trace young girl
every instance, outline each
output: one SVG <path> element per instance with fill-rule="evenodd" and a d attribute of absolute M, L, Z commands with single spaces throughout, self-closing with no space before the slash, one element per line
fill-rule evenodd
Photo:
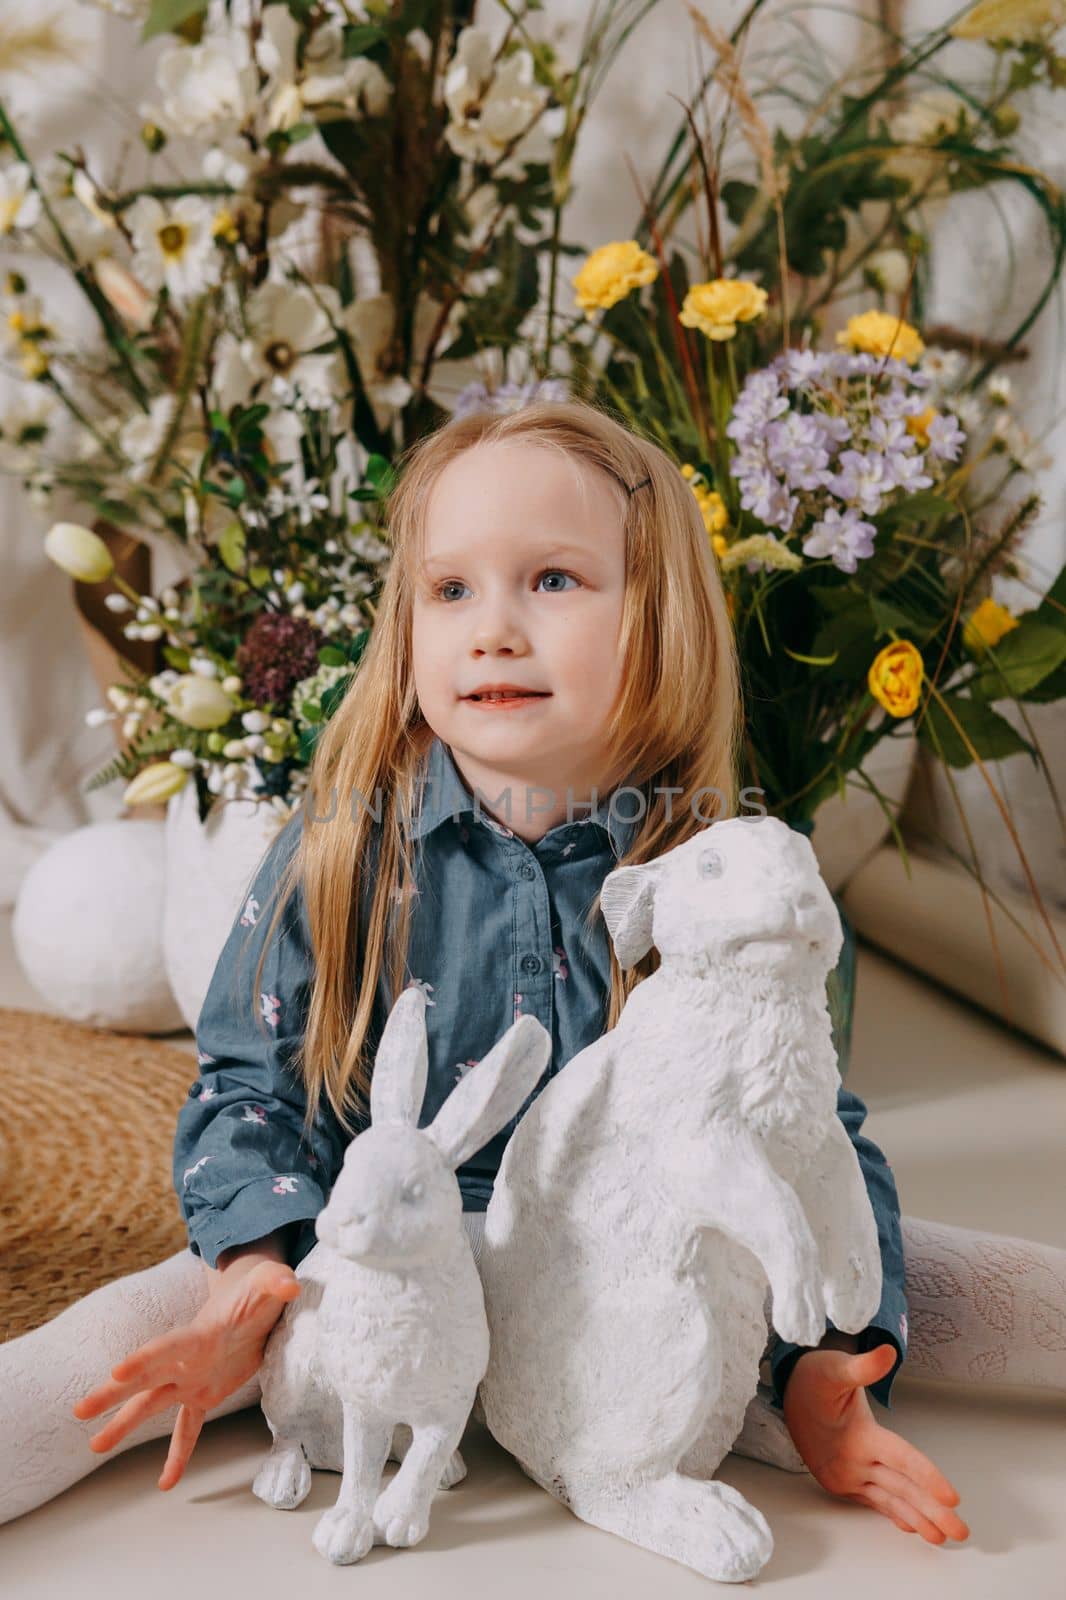
<path fill-rule="evenodd" d="M 431 1072 L 421 1122 L 428 1123 L 456 1082 L 522 1012 L 535 1014 L 554 1037 L 550 1076 L 616 1020 L 628 992 L 658 964 L 655 953 L 623 975 L 598 912 L 598 888 L 615 864 L 648 861 L 714 820 L 691 796 L 717 789 L 734 812 L 739 670 L 723 591 L 694 496 L 666 454 L 594 408 L 575 402 L 540 402 L 508 415 L 481 413 L 454 420 L 414 448 L 388 508 L 393 554 L 365 660 L 317 746 L 303 805 L 267 851 L 217 964 L 196 1030 L 201 1071 L 179 1116 L 172 1176 L 189 1232 L 189 1250 L 99 1289 L 35 1332 L 0 1347 L 0 1464 L 0 1522 L 30 1509 L 87 1473 L 107 1452 L 173 1431 L 160 1489 L 179 1482 L 205 1421 L 257 1402 L 263 1347 L 285 1304 L 301 1292 L 293 1268 L 315 1242 L 313 1227 L 352 1137 L 363 1128 L 375 1045 L 393 1000 L 408 981 L 426 990 Z M 866 1389 L 883 1405 L 908 1345 L 903 1238 L 894 1180 L 880 1149 L 859 1132 L 867 1108 L 843 1089 L 838 1106 L 863 1168 L 881 1239 L 885 1294 L 876 1319 L 859 1337 L 828 1330 L 817 1350 L 786 1346 L 771 1333 L 765 1370 L 784 1443 L 747 1446 L 747 1453 L 810 1470 L 827 1491 L 865 1504 L 933 1543 L 968 1537 L 954 1488 L 925 1455 L 876 1420 Z M 509 1128 L 458 1172 L 474 1251 Z M 939 1226 L 907 1218 L 928 1248 Z M 977 1235 L 940 1230 L 961 1247 Z M 119 1406 L 95 1434 L 89 1420 Z"/>

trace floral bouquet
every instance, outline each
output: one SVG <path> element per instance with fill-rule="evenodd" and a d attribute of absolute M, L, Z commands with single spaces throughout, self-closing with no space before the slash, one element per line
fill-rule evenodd
<path fill-rule="evenodd" d="M 982 4 L 910 42 L 886 34 L 864 81 L 822 87 L 800 128 L 768 125 L 739 63 L 760 58 L 752 37 L 756 3 L 730 38 L 692 14 L 718 59 L 707 80 L 727 99 L 714 138 L 698 136 L 694 106 L 645 202 L 640 235 L 593 249 L 573 280 L 578 310 L 557 317 L 553 360 L 569 369 L 577 391 L 606 402 L 671 450 L 694 489 L 725 585 L 741 658 L 747 716 L 742 782 L 761 790 L 770 810 L 806 827 L 823 801 L 851 784 L 874 792 L 903 850 L 891 803 L 864 767 L 881 739 L 918 737 L 949 770 L 1024 751 L 1039 763 L 1039 747 L 996 710 L 996 702 L 1054 701 L 1066 694 L 1066 573 L 1019 616 L 996 603 L 989 590 L 998 574 L 1028 580 L 1017 544 L 1040 506 L 1032 478 L 1040 452 L 1015 419 L 1005 363 L 1021 358 L 1021 340 L 1058 282 L 1066 249 L 1066 213 L 1055 186 L 1011 146 L 1023 123 L 1009 97 L 1033 81 L 1066 82 L 1066 63 L 1053 50 L 1056 19 L 1047 8 Z M 954 192 L 1006 183 L 1020 185 L 1042 216 L 1051 246 L 1049 275 L 1005 340 L 942 327 L 924 337 L 905 312 L 922 301 L 929 269 L 929 209 L 948 205 Z M 992 80 L 951 88 L 936 60 L 958 37 L 994 43 Z M 704 200 L 700 272 L 690 271 L 691 246 L 668 241 L 695 194 Z M 839 308 L 857 293 L 880 303 L 850 317 Z"/>
<path fill-rule="evenodd" d="M 73 500 L 77 521 L 56 523 L 45 547 L 78 581 L 107 583 L 126 638 L 158 647 L 156 672 L 140 673 L 129 662 L 94 719 L 120 721 L 125 748 L 89 784 L 125 779 L 127 804 L 161 801 L 193 779 L 204 816 L 213 796 L 270 799 L 281 808 L 298 798 L 317 731 L 349 684 L 367 638 L 388 546 L 379 511 L 395 455 L 445 418 L 464 385 L 463 361 L 488 345 L 503 365 L 538 303 L 541 257 L 595 78 L 649 2 L 621 0 L 589 36 L 577 72 L 559 73 L 551 49 L 530 39 L 525 21 L 536 0 L 504 7 L 508 26 L 499 44 L 471 23 L 471 3 L 436 7 L 431 38 L 421 25 L 425 8 L 397 3 L 131 0 L 146 37 L 172 33 L 156 62 L 156 97 L 140 107 L 140 173 L 120 182 L 79 148 L 36 156 L 0 101 L 0 226 L 8 251 L 2 355 L 23 378 L 23 395 L 0 421 L 0 449 L 39 507 Z M 182 575 L 161 594 L 138 594 L 116 577 L 111 549 L 116 530 L 176 554 Z M 66 265 L 92 321 L 88 340 L 62 328 L 33 289 L 32 259 L 43 254 Z"/>

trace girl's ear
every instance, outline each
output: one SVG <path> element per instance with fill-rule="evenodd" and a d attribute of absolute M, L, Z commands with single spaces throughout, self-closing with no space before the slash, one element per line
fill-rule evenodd
<path fill-rule="evenodd" d="M 417 1126 L 425 1094 L 428 1072 L 428 1045 L 425 1019 L 426 995 L 418 985 L 413 984 L 405 988 L 394 1004 L 384 1026 L 376 1054 L 370 1089 L 371 1124 L 388 1123 Z"/>
<path fill-rule="evenodd" d="M 532 1015 L 521 1015 L 485 1057 L 463 1077 L 444 1102 L 432 1124 L 423 1132 L 434 1141 L 446 1163 L 454 1170 L 479 1150 L 517 1114 L 549 1064 L 553 1044 L 548 1030 Z"/>
<path fill-rule="evenodd" d="M 655 893 L 661 870 L 658 860 L 647 863 L 617 868 L 606 877 L 601 888 L 600 905 L 620 964 L 623 969 L 629 969 L 646 954 L 653 944 L 652 922 Z"/>

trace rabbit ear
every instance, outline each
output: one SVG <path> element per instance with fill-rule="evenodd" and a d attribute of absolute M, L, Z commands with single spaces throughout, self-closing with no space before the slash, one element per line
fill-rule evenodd
<path fill-rule="evenodd" d="M 552 1054 L 552 1039 L 547 1029 L 532 1015 L 521 1015 L 485 1057 L 463 1077 L 444 1102 L 432 1124 L 425 1131 L 450 1167 L 455 1169 L 486 1144 L 518 1112 L 546 1069 Z"/>
<path fill-rule="evenodd" d="M 604 879 L 600 895 L 600 907 L 609 930 L 620 965 L 624 969 L 630 968 L 646 954 L 653 944 L 652 924 L 655 892 L 660 873 L 659 862 L 652 862 L 617 868 Z"/>
<path fill-rule="evenodd" d="M 420 986 L 412 984 L 404 989 L 394 1004 L 384 1026 L 376 1054 L 370 1089 L 371 1124 L 390 1123 L 417 1126 L 425 1094 L 428 1072 L 428 1046 L 425 1020 L 426 996 Z"/>

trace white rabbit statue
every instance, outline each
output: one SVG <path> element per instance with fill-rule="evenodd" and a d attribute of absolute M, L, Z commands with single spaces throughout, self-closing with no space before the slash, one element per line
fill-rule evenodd
<path fill-rule="evenodd" d="M 336 1565 L 359 1561 L 375 1543 L 414 1545 L 428 1532 L 431 1501 L 437 1486 L 450 1487 L 466 1474 L 458 1448 L 488 1357 L 488 1328 L 480 1280 L 462 1217 L 461 1195 L 454 1171 L 517 1114 L 551 1059 L 551 1036 L 535 1017 L 522 1015 L 450 1094 L 430 1126 L 418 1129 L 429 1069 L 424 990 L 412 984 L 397 999 L 382 1031 L 370 1087 L 371 1125 L 351 1141 L 327 1204 L 315 1220 L 318 1242 L 296 1268 L 302 1294 L 288 1305 L 268 1341 L 261 1370 L 262 1408 L 275 1440 L 255 1479 L 252 1491 L 273 1508 L 294 1509 L 309 1493 L 312 1467 L 343 1472 L 337 1503 L 315 1523 L 314 1548 Z M 381 1476 L 390 1453 L 402 1464 L 383 1491 Z"/>
<path fill-rule="evenodd" d="M 843 944 L 840 920 L 808 839 L 776 818 L 721 820 L 649 863 L 618 868 L 604 880 L 600 904 L 621 965 L 628 969 L 655 944 L 662 964 L 632 991 L 616 1026 L 576 1055 L 533 1101 L 506 1146 L 488 1209 L 480 1265 L 491 1334 L 489 1364 L 479 1392 L 488 1428 L 528 1475 L 584 1520 L 722 1581 L 743 1582 L 760 1571 L 774 1547 L 768 1522 L 735 1488 L 711 1478 L 741 1430 L 766 1341 L 766 1285 L 772 1290 L 773 1324 L 784 1339 L 816 1346 L 829 1316 L 844 1332 L 863 1330 L 881 1303 L 881 1266 L 876 1225 L 856 1153 L 836 1112 L 839 1079 L 824 985 Z"/>

